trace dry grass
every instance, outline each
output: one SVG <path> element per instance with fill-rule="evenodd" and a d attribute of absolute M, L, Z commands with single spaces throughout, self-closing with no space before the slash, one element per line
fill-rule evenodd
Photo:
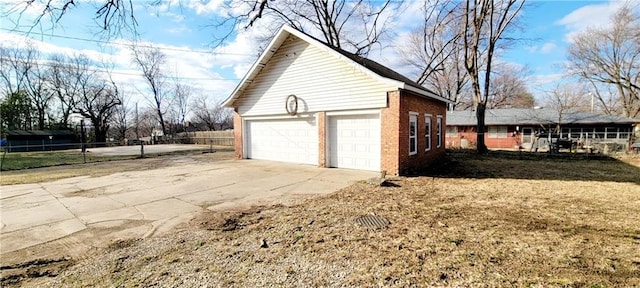
<path fill-rule="evenodd" d="M 268 286 L 375 286 L 598 287 L 627 287 L 640 286 L 640 168 L 621 161 L 606 159 L 552 159 L 501 153 L 484 156 L 454 152 L 444 164 L 430 172 L 429 176 L 396 178 L 386 187 L 375 187 L 361 182 L 331 195 L 312 199 L 295 206 L 259 207 L 249 211 L 202 214 L 182 231 L 163 237 L 128 242 L 95 253 L 55 278 L 31 279 L 27 286 L 205 286 L 263 287 Z M 390 219 L 391 225 L 380 229 L 368 229 L 357 225 L 353 219 L 369 212 Z"/>

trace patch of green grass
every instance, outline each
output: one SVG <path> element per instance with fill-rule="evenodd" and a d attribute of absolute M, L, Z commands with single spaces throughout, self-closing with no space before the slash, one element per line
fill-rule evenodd
<path fill-rule="evenodd" d="M 68 165 L 123 160 L 128 160 L 141 158 L 140 155 L 100 155 L 89 153 L 83 156 L 81 152 L 76 150 L 68 150 L 64 151 L 25 152 L 16 152 L 6 153 L 2 159 L 2 171 L 23 170 L 27 169 Z M 152 158 L 162 156 L 168 156 L 185 155 L 202 152 L 202 149 L 195 149 L 193 150 L 186 150 L 162 153 L 145 153 L 145 158 Z"/>
<path fill-rule="evenodd" d="M 129 155 L 125 156 L 100 156 L 87 153 L 85 158 L 79 151 L 53 151 L 51 152 L 15 152 L 7 153 L 3 156 L 2 163 L 2 171 L 21 170 L 26 169 L 55 166 L 76 164 L 89 163 L 108 161 L 131 159 L 137 158 L 134 156 Z"/>

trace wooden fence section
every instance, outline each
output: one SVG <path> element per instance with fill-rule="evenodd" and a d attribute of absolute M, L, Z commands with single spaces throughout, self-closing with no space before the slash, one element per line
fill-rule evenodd
<path fill-rule="evenodd" d="M 201 131 L 181 133 L 177 136 L 180 138 L 188 138 L 190 143 L 196 144 L 207 145 L 232 146 L 234 146 L 234 137 L 233 130 L 227 130 L 225 131 Z"/>

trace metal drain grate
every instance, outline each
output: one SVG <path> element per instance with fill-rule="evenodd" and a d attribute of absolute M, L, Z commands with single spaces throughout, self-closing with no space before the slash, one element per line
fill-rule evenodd
<path fill-rule="evenodd" d="M 375 215 L 364 215 L 356 218 L 355 220 L 359 225 L 370 228 L 380 228 L 388 226 L 390 223 L 390 221 L 382 217 Z"/>

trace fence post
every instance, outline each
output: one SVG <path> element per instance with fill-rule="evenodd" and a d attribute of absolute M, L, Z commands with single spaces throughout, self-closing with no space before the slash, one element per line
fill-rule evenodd
<path fill-rule="evenodd" d="M 4 164 L 7 152 L 7 151 L 5 148 L 3 152 L 2 159 L 0 161 L 0 170 L 2 170 L 3 164 Z"/>
<path fill-rule="evenodd" d="M 210 151 L 208 152 L 213 153 L 213 142 L 211 138 L 209 139 L 210 143 Z"/>

